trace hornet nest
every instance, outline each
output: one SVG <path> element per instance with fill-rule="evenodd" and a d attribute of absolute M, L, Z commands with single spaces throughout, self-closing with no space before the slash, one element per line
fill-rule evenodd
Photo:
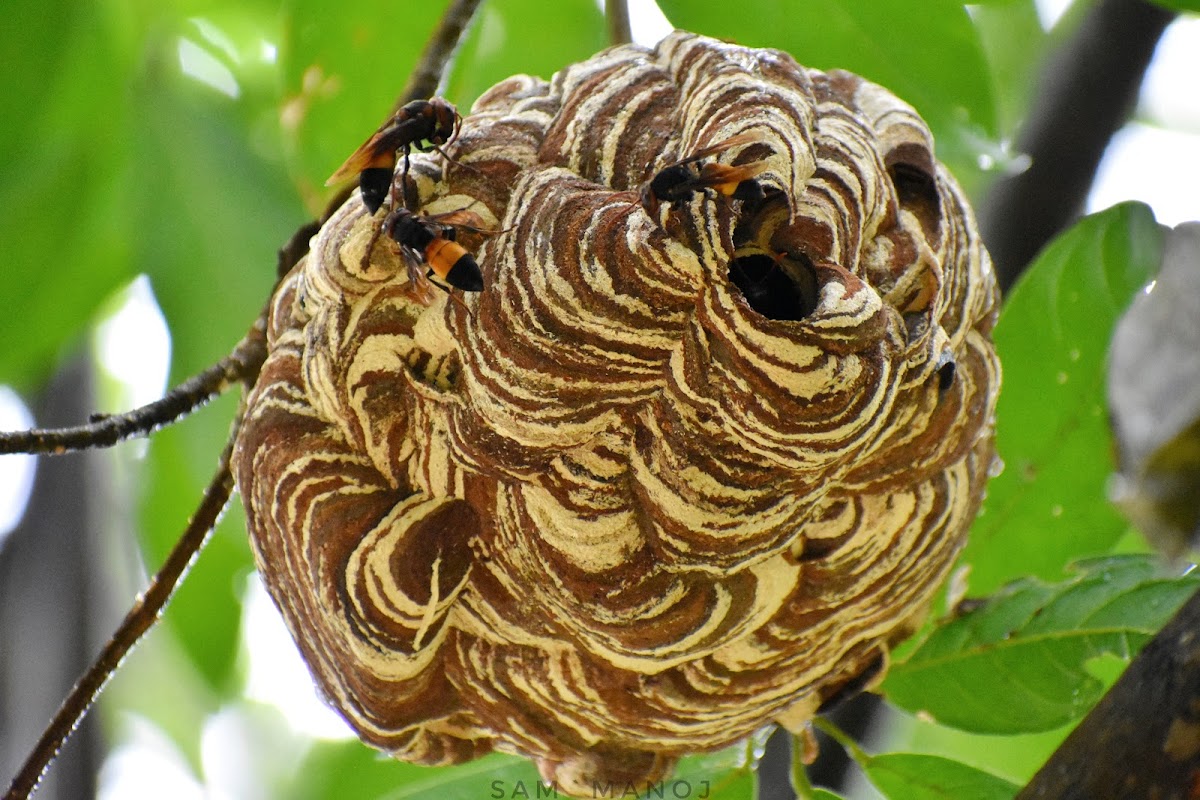
<path fill-rule="evenodd" d="M 999 297 L 966 199 L 934 157 L 930 132 L 912 108 L 860 76 L 804 69 L 788 55 L 676 32 L 655 47 L 617 46 L 544 80 L 517 75 L 481 96 L 449 147 L 401 160 L 396 173 L 413 213 L 469 212 L 483 224 L 459 237 L 481 266 L 484 288 L 470 295 L 416 291 L 394 243 L 385 237 L 366 249 L 378 224 L 355 195 L 326 223 L 273 299 L 267 359 L 237 442 L 235 469 L 260 570 L 323 694 L 365 741 L 403 760 L 450 765 L 497 750 L 528 755 L 563 792 L 587 793 L 595 783 L 658 781 L 684 753 L 721 748 L 773 721 L 797 731 L 829 698 L 869 683 L 886 668 L 888 650 L 921 623 L 976 514 L 990 462 L 999 367 L 990 337 Z M 700 175 L 705 164 L 747 168 L 755 192 L 718 191 L 710 182 L 670 195 L 651 180 L 680 161 Z"/>

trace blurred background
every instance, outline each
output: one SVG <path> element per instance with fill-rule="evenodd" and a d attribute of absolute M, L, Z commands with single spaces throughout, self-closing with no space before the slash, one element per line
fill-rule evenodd
<path fill-rule="evenodd" d="M 0 304 L 0 430 L 79 424 L 95 411 L 113 413 L 148 402 L 228 352 L 261 309 L 275 279 L 276 250 L 329 200 L 323 181 L 387 115 L 444 4 L 364 1 L 338 8 L 312 0 L 38 0 L 9 0 L 0 14 L 0 253 Z M 634 39 L 650 46 L 674 25 L 752 45 L 784 48 L 809 67 L 853 69 L 916 105 L 934 130 L 940 155 L 970 194 L 1011 275 L 1027 262 L 1004 225 L 1016 218 L 1001 186 L 1030 172 L 1029 147 L 1075 136 L 1074 121 L 1103 156 L 1098 165 L 1048 161 L 1051 184 L 1083 183 L 1078 197 L 1056 198 L 1064 226 L 1079 213 L 1141 199 L 1166 226 L 1200 217 L 1200 18 L 1141 3 L 1001 0 L 923 10 L 900 0 L 786 2 L 755 0 L 720 5 L 633 0 Z M 338 717 L 323 707 L 252 567 L 239 503 L 234 502 L 163 619 L 119 671 L 44 783 L 42 798 L 285 798 L 418 796 L 430 772 L 389 761 L 357 743 Z M 7 781 L 60 701 L 177 539 L 213 470 L 237 402 L 227 395 L 179 425 L 107 451 L 54 459 L 0 456 L 0 773 Z M 607 46 L 602 8 L 591 0 L 487 0 L 470 30 L 442 92 L 463 109 L 490 84 L 514 72 L 548 75 Z M 909 717 L 876 714 L 872 740 L 985 756 L 988 766 L 1022 782 L 1064 733 L 989 740 L 948 732 Z M 1068 87 L 1082 107 L 1036 135 L 1040 100 L 1107 32 L 1096 21 L 1128 14 L 1143 27 L 1116 37 L 1132 52 L 1120 66 L 1132 89 L 1094 70 L 1091 91 L 1109 97 L 1116 135 L 1087 115 L 1086 87 Z M 1036 251 L 1053 232 L 1028 231 L 1027 244 Z M 880 797 L 861 785 L 846 796 Z"/>

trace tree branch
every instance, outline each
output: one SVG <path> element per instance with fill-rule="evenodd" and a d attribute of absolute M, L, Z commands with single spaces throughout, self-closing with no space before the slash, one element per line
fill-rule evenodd
<path fill-rule="evenodd" d="M 605 16 L 609 42 L 613 45 L 625 44 L 632 42 L 632 35 L 628 4 L 628 0 L 605 0 Z"/>
<path fill-rule="evenodd" d="M 1120 798 L 1195 798 L 1200 782 L 1200 592 L 1195 593 L 1133 661 L 1120 679 L 1074 730 L 1015 800 L 1116 800 Z"/>
<path fill-rule="evenodd" d="M 393 113 L 412 100 L 428 98 L 436 94 L 440 82 L 448 64 L 481 0 L 453 0 L 444 12 L 438 27 L 431 35 L 420 58 L 395 105 Z"/>
<path fill-rule="evenodd" d="M 41 429 L 0 433 L 0 454 L 27 453 L 58 455 L 73 451 L 109 447 L 128 438 L 148 434 L 159 427 L 174 422 L 191 413 L 236 383 L 253 384 L 265 359 L 265 310 L 253 327 L 228 356 L 170 391 L 161 399 L 128 412 L 99 418 L 89 424 L 67 428 Z"/>
<path fill-rule="evenodd" d="M 1071 39 L 1047 61 L 1027 121 L 1017 140 L 1017 149 L 1033 159 L 1029 170 L 997 182 L 979 211 L 980 228 L 996 268 L 1002 290 L 1006 292 L 1041 248 L 1079 215 L 1108 142 L 1133 110 L 1144 73 L 1163 31 L 1174 18 L 1174 13 L 1144 0 L 1101 0 L 1089 12 Z"/>
<path fill-rule="evenodd" d="M 4 800 L 25 800 L 37 786 L 51 761 L 91 706 L 119 664 L 145 633 L 155 622 L 196 555 L 203 546 L 232 493 L 233 482 L 229 464 L 241 416 L 239 412 L 226 446 L 220 457 L 217 470 L 188 526 L 143 594 L 139 597 L 101 653 L 76 684 L 33 749 L 4 796 Z"/>

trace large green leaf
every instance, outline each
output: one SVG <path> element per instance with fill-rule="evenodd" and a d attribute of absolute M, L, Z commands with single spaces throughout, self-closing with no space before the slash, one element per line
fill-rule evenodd
<path fill-rule="evenodd" d="M 643 792 L 644 797 L 657 797 L 659 792 L 666 797 L 710 797 L 714 800 L 752 800 L 755 796 L 755 768 L 765 742 L 765 735 L 760 740 L 757 735 L 749 741 L 712 753 L 684 758 L 670 777 Z"/>
<path fill-rule="evenodd" d="M 114 29 L 120 26 L 103 4 L 62 0 L 46 3 L 18 0 L 5 4 L 0 29 L 0 106 L 6 110 L 0 116 L 0 244 L 4 248 L 0 299 L 10 311 L 0 317 L 0 381 L 28 389 L 48 376 L 62 347 L 78 336 L 106 297 L 134 276 L 126 257 L 130 221 L 120 213 L 128 184 L 124 169 L 130 154 L 122 130 L 130 112 L 124 92 L 129 66 Z"/>
<path fill-rule="evenodd" d="M 958 760 L 939 755 L 921 753 L 891 752 L 875 755 L 867 753 L 843 731 L 826 719 L 818 718 L 815 725 L 844 747 L 849 757 L 854 760 L 876 787 L 887 797 L 896 800 L 957 800 L 964 797 L 973 800 L 1010 800 L 1020 788 L 1006 779 Z M 805 793 L 800 791 L 801 800 L 807 800 Z"/>
<path fill-rule="evenodd" d="M 347 743 L 339 745 L 320 744 L 304 764 L 302 779 L 289 789 L 288 797 L 317 799 L 346 797 L 346 780 L 354 778 L 362 781 L 355 797 L 397 800 L 435 796 L 449 800 L 475 800 L 479 798 L 548 798 L 565 796 L 556 785 L 543 783 L 533 762 L 519 757 L 496 754 L 455 767 L 429 768 L 394 762 L 358 743 Z M 718 800 L 751 800 L 754 796 L 754 776 L 746 745 L 741 744 L 709 754 L 684 758 L 672 775 L 659 782 L 633 785 L 601 781 L 593 787 L 592 796 L 597 798 L 702 797 Z"/>
<path fill-rule="evenodd" d="M 275 149 L 255 143 L 255 122 L 273 99 L 261 94 L 231 98 L 184 75 L 172 55 L 178 38 L 195 34 L 186 20 L 173 29 L 167 21 L 144 45 L 153 55 L 149 66 L 130 90 L 138 112 L 129 134 L 139 155 L 133 164 L 134 190 L 129 212 L 138 230 L 130 260 L 136 270 L 147 273 L 172 333 L 172 383 L 177 382 L 225 356 L 263 308 L 275 279 L 275 251 L 304 217 Z M 231 396 L 184 423 L 156 434 L 148 450 L 140 521 L 154 570 L 178 537 L 216 467 L 216 457 L 227 438 L 236 400 Z M 229 519 L 173 603 L 168 623 L 213 689 L 231 692 L 239 613 L 235 578 L 251 568 L 240 515 Z"/>
<path fill-rule="evenodd" d="M 5 255 L 3 299 L 20 300 L 21 313 L 5 315 L 0 324 L 0 381 L 26 385 L 52 368 L 58 350 L 90 322 L 97 305 L 147 266 L 189 275 L 197 259 L 167 263 L 143 244 L 147 239 L 168 239 L 181 228 L 204 230 L 206 236 L 177 239 L 178 250 L 186 252 L 197 243 L 247 241 L 244 231 L 257 228 L 278 237 L 270 222 L 299 208 L 280 166 L 267 167 L 279 154 L 273 68 L 261 53 L 264 41 L 273 41 L 274 12 L 264 12 L 264 3 L 203 3 L 203 8 L 178 9 L 143 6 L 134 13 L 123 4 L 61 1 L 49 5 L 22 0 L 6 6 L 0 46 L 6 68 L 0 82 L 0 103 L 19 112 L 0 117 L 0 148 L 7 155 L 0 165 L 0 237 Z M 230 76 L 240 96 L 235 102 L 180 72 L 185 52 L 197 53 Z M 250 216 L 228 200 L 249 187 L 258 200 Z M 192 145 L 205 140 L 217 162 L 195 159 Z M 225 213 L 242 215 L 238 227 L 219 227 Z M 240 187 L 229 184 L 229 176 L 244 176 Z M 266 249 L 269 271 L 276 242 Z M 219 19 L 228 29 L 219 31 L 211 20 Z"/>
<path fill-rule="evenodd" d="M 356 800 L 372 800 L 389 796 L 408 783 L 421 781 L 431 774 L 430 768 L 413 765 L 390 758 L 356 740 L 339 742 L 317 742 L 294 771 L 294 780 L 284 787 L 282 794 L 291 800 L 342 800 L 347 797 L 347 785 L 353 785 Z"/>
<path fill-rule="evenodd" d="M 896 800 L 1012 800 L 1020 787 L 1000 777 L 960 762 L 934 755 L 902 753 L 888 753 L 870 757 L 863 767 L 872 783 L 888 797 Z"/>
<path fill-rule="evenodd" d="M 1156 577 L 1156 562 L 1146 555 L 1106 557 L 1078 564 L 1075 578 L 1053 585 L 1028 577 L 1004 588 L 978 608 L 939 627 L 904 661 L 892 667 L 882 689 L 893 703 L 909 711 L 926 713 L 944 724 L 979 733 L 1023 733 L 1049 730 L 1082 717 L 1101 696 L 1106 686 L 1088 671 L 1088 662 L 1108 653 L 1128 662 L 1200 584 L 1200 575 L 1166 578 Z"/>
<path fill-rule="evenodd" d="M 998 118 L 998 129 L 1002 137 L 1011 138 L 1015 136 L 1027 113 L 1030 98 L 1046 53 L 1049 38 L 1042 28 L 1034 0 L 1006 0 L 1005 2 L 981 4 L 972 8 L 971 15 L 987 59 L 992 80 Z"/>
<path fill-rule="evenodd" d="M 146 109 L 134 131 L 143 154 L 139 171 L 139 197 L 134 209 L 138 226 L 136 268 L 149 276 L 173 335 L 172 374 L 174 382 L 210 364 L 231 350 L 264 306 L 276 277 L 276 251 L 306 217 L 281 168 L 254 152 L 249 135 L 237 119 L 237 111 L 227 99 L 199 94 L 199 89 L 152 86 L 146 88 Z"/>
<path fill-rule="evenodd" d="M 1025 782 L 1041 767 L 1052 752 L 1059 746 L 1069 733 L 1073 724 L 1045 732 L 1033 734 L 977 734 L 939 724 L 927 716 L 897 713 L 890 728 L 887 749 L 895 751 L 930 753 L 965 762 L 985 765 L 989 771 L 1006 776 L 1018 782 Z M 1124 668 L 1124 662 L 1114 657 L 1107 657 L 1101 661 L 1111 661 L 1119 668 Z M 1098 671 L 1094 668 L 1089 668 L 1094 673 Z"/>
<path fill-rule="evenodd" d="M 1050 244 L 1027 271 L 1006 302 L 994 338 L 1005 371 L 997 411 L 997 448 L 1006 468 L 988 484 L 984 507 L 972 530 L 962 561 L 970 565 L 971 592 L 983 595 L 1013 577 L 1030 574 L 1052 580 L 1062 577 L 1062 566 L 1078 558 L 1106 553 L 1127 526 L 1105 499 L 1104 485 L 1113 467 L 1104 407 L 1104 373 L 1107 348 L 1116 321 L 1133 296 L 1154 272 L 1161 257 L 1162 233 L 1148 208 L 1140 204 L 1124 204 L 1085 218 Z"/>
<path fill-rule="evenodd" d="M 409 783 L 401 788 L 382 796 L 379 800 L 406 800 L 436 796 L 445 800 L 473 800 L 484 797 L 523 798 L 553 797 L 556 792 L 553 786 L 543 783 L 532 761 L 514 756 L 495 754 L 460 766 L 429 770 L 426 778 Z"/>

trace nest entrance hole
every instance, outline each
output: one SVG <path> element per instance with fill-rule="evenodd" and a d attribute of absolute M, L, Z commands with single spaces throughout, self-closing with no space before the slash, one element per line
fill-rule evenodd
<path fill-rule="evenodd" d="M 799 321 L 808 317 L 817 308 L 818 286 L 816 272 L 809 260 L 802 255 L 786 253 L 777 255 L 761 252 L 755 252 L 736 257 L 730 262 L 729 277 L 753 310 L 768 319 L 786 321 Z"/>

